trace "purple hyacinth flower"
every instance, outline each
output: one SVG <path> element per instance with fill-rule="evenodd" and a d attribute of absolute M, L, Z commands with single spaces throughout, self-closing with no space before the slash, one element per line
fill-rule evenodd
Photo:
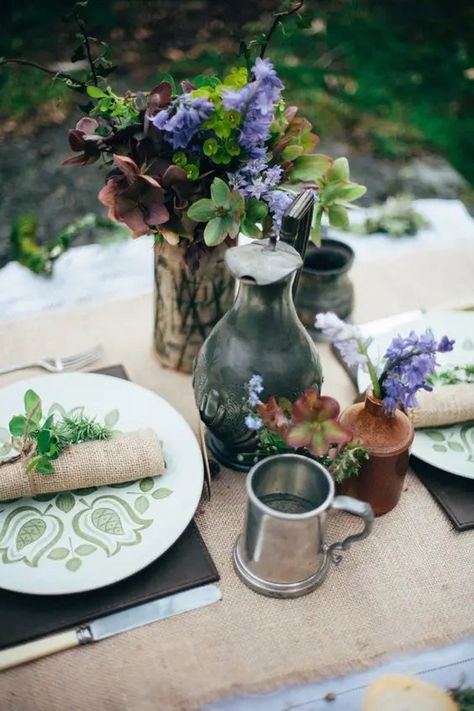
<path fill-rule="evenodd" d="M 454 339 L 449 339 L 446 335 L 441 338 L 441 339 L 438 344 L 437 348 L 438 352 L 448 352 L 453 350 L 454 345 L 455 341 Z"/>
<path fill-rule="evenodd" d="M 151 123 L 164 132 L 166 141 L 171 144 L 174 149 L 186 148 L 195 134 L 200 128 L 203 122 L 209 118 L 211 114 L 215 109 L 213 103 L 202 97 L 193 98 L 188 94 L 184 94 L 175 100 L 170 108 L 161 111 L 154 117 L 150 117 Z"/>

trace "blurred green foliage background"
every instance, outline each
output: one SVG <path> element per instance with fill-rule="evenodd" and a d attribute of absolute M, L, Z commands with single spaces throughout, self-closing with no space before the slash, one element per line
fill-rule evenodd
<path fill-rule="evenodd" d="M 305 7 L 312 15 L 311 25 L 303 31 L 289 27 L 284 35 L 277 31 L 268 51 L 286 84 L 290 101 L 299 104 L 324 138 L 344 139 L 358 149 L 392 158 L 410 157 L 428 150 L 443 154 L 467 179 L 474 183 L 474 65 L 473 48 L 474 6 L 472 2 L 437 0 L 310 0 Z M 110 80 L 122 88 L 147 89 L 158 81 L 162 72 L 171 72 L 180 78 L 204 72 L 218 72 L 236 61 L 239 39 L 255 36 L 271 22 L 271 12 L 278 8 L 278 2 L 269 0 L 157 0 L 91 0 L 85 10 L 89 33 L 111 42 L 114 62 L 120 67 Z M 72 4 L 61 0 L 43 2 L 3 0 L 0 56 L 28 58 L 54 68 L 69 66 L 71 52 L 77 44 L 74 25 L 63 20 Z M 74 98 L 59 81 L 52 82 L 47 76 L 27 67 L 0 67 L 0 136 L 14 132 L 27 135 L 38 126 L 65 121 Z"/>

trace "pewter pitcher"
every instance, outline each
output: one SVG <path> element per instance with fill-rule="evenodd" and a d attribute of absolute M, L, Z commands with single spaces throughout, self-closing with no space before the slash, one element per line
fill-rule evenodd
<path fill-rule="evenodd" d="M 334 482 L 327 470 L 319 463 L 307 457 L 295 454 L 283 454 L 269 457 L 256 464 L 247 477 L 248 508 L 245 528 L 234 547 L 234 566 L 241 580 L 258 593 L 278 597 L 296 597 L 310 592 L 326 578 L 330 561 L 338 564 L 342 558 L 341 551 L 346 549 L 355 541 L 361 540 L 368 536 L 371 530 L 374 517 L 370 505 L 347 496 L 334 496 Z M 364 525 L 362 532 L 351 535 L 341 542 L 329 543 L 325 540 L 326 519 L 329 513 L 336 510 L 344 511 L 362 518 Z"/>
<path fill-rule="evenodd" d="M 275 245 L 267 239 L 246 245 L 229 249 L 225 257 L 227 267 L 239 281 L 239 292 L 232 307 L 212 330 L 202 347 L 195 365 L 193 382 L 195 398 L 202 420 L 207 426 L 206 440 L 210 450 L 219 461 L 235 469 L 247 471 L 255 462 L 257 442 L 255 435 L 245 425 L 247 391 L 245 386 L 254 373 L 262 376 L 264 389 L 262 400 L 271 396 L 288 398 L 294 402 L 308 387 L 320 390 L 322 379 L 319 357 L 316 347 L 297 317 L 292 296 L 292 284 L 296 273 L 302 265 L 302 259 L 292 246 L 279 242 Z"/>

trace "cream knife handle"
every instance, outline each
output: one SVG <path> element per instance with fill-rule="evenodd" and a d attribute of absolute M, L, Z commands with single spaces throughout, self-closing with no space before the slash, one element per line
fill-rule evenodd
<path fill-rule="evenodd" d="M 6 650 L 0 651 L 0 671 L 4 670 L 35 660 L 79 645 L 79 642 L 76 630 L 73 629 L 46 637 L 27 643 L 16 646 Z"/>

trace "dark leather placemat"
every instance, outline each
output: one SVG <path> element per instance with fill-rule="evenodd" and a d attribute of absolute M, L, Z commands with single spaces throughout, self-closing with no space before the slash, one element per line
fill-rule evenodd
<path fill-rule="evenodd" d="M 443 471 L 412 456 L 410 462 L 412 468 L 454 524 L 455 528 L 460 531 L 468 530 L 474 528 L 474 480 L 468 479 Z"/>
<path fill-rule="evenodd" d="M 120 582 L 93 591 L 69 595 L 28 595 L 0 590 L 0 649 L 41 637 L 64 629 L 73 628 L 109 613 L 128 608 L 147 601 L 219 580 L 219 576 L 195 523 L 192 521 L 177 542 L 162 556 L 143 570 Z M 95 372 L 127 378 L 125 371 L 121 365 Z"/>

